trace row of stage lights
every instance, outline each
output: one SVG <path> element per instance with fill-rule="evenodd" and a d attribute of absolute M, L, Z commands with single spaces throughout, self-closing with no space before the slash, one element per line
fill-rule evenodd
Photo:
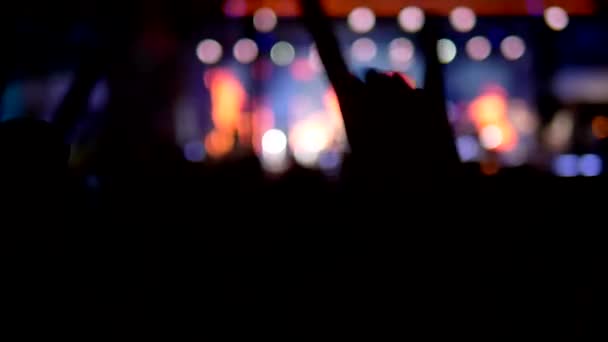
<path fill-rule="evenodd" d="M 409 65 L 415 55 L 415 46 L 409 39 L 401 37 L 392 41 L 389 46 L 389 57 L 393 65 L 399 68 Z M 347 21 L 351 30 L 358 34 L 365 34 L 374 29 L 376 22 L 376 16 L 371 9 L 364 7 L 357 7 L 349 15 Z M 398 16 L 398 22 L 403 31 L 410 33 L 417 33 L 423 28 L 426 19 L 424 11 L 418 7 L 412 6 L 403 9 Z M 457 7 L 450 13 L 449 20 L 452 26 L 457 32 L 466 33 L 472 31 L 477 23 L 477 17 L 472 9 L 465 7 Z M 371 62 L 378 55 L 378 48 L 376 42 L 370 38 L 362 37 L 354 41 L 349 51 L 354 60 L 365 63 Z M 202 63 L 212 65 L 220 62 L 224 54 L 224 50 L 221 44 L 213 39 L 205 39 L 199 43 L 196 49 L 197 56 Z M 241 64 L 249 64 L 255 61 L 260 53 L 257 43 L 253 39 L 242 38 L 233 46 L 232 53 L 235 59 Z M 486 59 L 492 54 L 493 48 L 490 40 L 483 36 L 477 36 L 472 38 L 466 43 L 465 50 L 468 56 L 475 61 L 482 61 Z M 506 60 L 513 61 L 520 59 L 526 53 L 526 45 L 523 39 L 514 35 L 505 38 L 500 45 L 500 51 Z M 283 41 L 275 43 L 270 52 L 271 59 L 277 66 L 288 66 L 293 62 L 296 56 L 296 51 L 293 45 L 288 42 Z M 264 33 L 272 32 L 278 24 L 278 18 L 275 12 L 269 8 L 260 8 L 253 14 L 253 24 L 257 31 Z M 569 17 L 566 11 L 560 7 L 550 7 L 545 10 L 544 18 L 547 24 L 552 30 L 559 31 L 563 30 L 569 25 Z M 458 49 L 454 42 L 448 39 L 443 39 L 438 42 L 439 60 L 445 64 L 451 63 L 458 54 Z M 309 52 L 309 58 L 315 69 L 319 65 L 314 47 Z"/>
<path fill-rule="evenodd" d="M 391 41 L 388 47 L 388 55 L 392 64 L 396 67 L 401 68 L 409 65 L 415 56 L 415 45 L 409 38 L 401 37 Z M 219 63 L 224 55 L 224 48 L 219 42 L 213 39 L 205 39 L 199 43 L 196 49 L 196 55 L 203 64 L 212 65 Z M 378 55 L 378 47 L 376 42 L 370 38 L 363 37 L 354 41 L 350 48 L 350 54 L 355 61 L 365 63 L 373 61 Z M 243 38 L 236 42 L 232 49 L 232 54 L 235 60 L 242 64 L 249 64 L 255 61 L 259 55 L 259 49 L 257 44 L 253 39 Z M 477 36 L 470 39 L 464 47 L 468 57 L 475 61 L 483 61 L 490 57 L 494 49 L 489 39 L 483 36 Z M 276 66 L 288 66 L 294 62 L 297 54 L 296 49 L 290 42 L 281 41 L 274 44 L 270 52 L 270 58 Z M 499 47 L 504 58 L 510 61 L 516 61 L 524 56 L 527 48 L 524 40 L 520 37 L 513 35 L 502 40 Z M 438 56 L 440 61 L 445 64 L 451 63 L 458 56 L 458 47 L 451 39 L 441 39 L 438 43 Z M 308 53 L 310 63 L 312 68 L 318 70 L 319 62 L 315 47 L 311 46 Z"/>

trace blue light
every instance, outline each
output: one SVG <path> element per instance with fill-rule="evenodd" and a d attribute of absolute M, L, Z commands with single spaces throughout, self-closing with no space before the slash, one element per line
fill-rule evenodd
<path fill-rule="evenodd" d="M 478 142 L 475 137 L 469 136 L 462 136 L 458 137 L 456 143 L 458 152 L 462 161 L 467 162 L 475 160 L 479 158 L 480 147 Z"/>
<path fill-rule="evenodd" d="M 588 154 L 581 157 L 579 161 L 579 168 L 580 174 L 586 177 L 594 177 L 598 176 L 602 173 L 603 169 L 603 162 L 601 158 L 597 155 L 592 154 Z"/>
<path fill-rule="evenodd" d="M 566 154 L 568 155 L 561 155 L 555 159 L 553 165 L 553 169 L 555 174 L 561 177 L 576 177 L 579 171 L 578 164 L 579 158 L 575 155 Z"/>
<path fill-rule="evenodd" d="M 205 158 L 206 154 L 204 144 L 200 141 L 194 141 L 189 143 L 184 146 L 184 155 L 187 160 L 194 163 L 202 162 Z"/>

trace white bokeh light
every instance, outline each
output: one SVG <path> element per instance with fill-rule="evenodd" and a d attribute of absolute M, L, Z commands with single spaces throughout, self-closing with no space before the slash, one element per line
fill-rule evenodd
<path fill-rule="evenodd" d="M 475 27 L 477 20 L 476 15 L 473 10 L 467 7 L 461 6 L 455 8 L 450 14 L 449 19 L 451 24 L 456 31 L 465 33 L 471 31 Z"/>
<path fill-rule="evenodd" d="M 320 117 L 313 117 L 303 120 L 294 124 L 290 131 L 289 140 L 289 144 L 293 153 L 294 157 L 299 164 L 309 167 L 313 167 L 317 164 L 322 153 L 330 146 L 332 139 L 332 133 L 326 121 Z"/>
<path fill-rule="evenodd" d="M 485 149 L 492 150 L 497 149 L 503 142 L 504 138 L 503 134 L 501 130 L 498 126 L 494 125 L 488 125 L 481 130 L 480 139 L 482 145 Z"/>
<path fill-rule="evenodd" d="M 444 64 L 448 64 L 452 62 L 456 58 L 457 54 L 457 48 L 455 44 L 451 40 L 447 39 L 442 39 L 438 41 L 437 49 L 439 61 Z"/>
<path fill-rule="evenodd" d="M 243 64 L 248 64 L 254 61 L 258 57 L 259 51 L 258 47 L 255 41 L 247 38 L 243 38 L 238 41 L 235 45 L 233 51 L 234 56 L 237 61 Z"/>
<path fill-rule="evenodd" d="M 265 154 L 274 155 L 280 155 L 286 152 L 287 144 L 287 138 L 284 132 L 280 130 L 276 129 L 272 129 L 263 134 L 262 141 L 262 149 Z"/>
<path fill-rule="evenodd" d="M 253 19 L 254 27 L 260 32 L 266 33 L 270 32 L 274 30 L 277 24 L 278 20 L 276 13 L 272 9 L 268 8 L 259 8 L 254 14 Z"/>
<path fill-rule="evenodd" d="M 555 6 L 551 6 L 545 10 L 544 15 L 545 21 L 550 28 L 555 31 L 562 31 L 568 26 L 569 22 L 569 16 L 567 12 L 563 8 Z"/>
<path fill-rule="evenodd" d="M 198 44 L 196 50 L 196 54 L 198 58 L 202 63 L 207 64 L 214 64 L 218 63 L 221 59 L 223 54 L 223 49 L 220 43 L 215 40 L 211 39 L 205 39 Z"/>
<path fill-rule="evenodd" d="M 376 18 L 374 12 L 370 9 L 366 7 L 359 7 L 352 10 L 348 17 L 348 24 L 351 30 L 356 33 L 361 34 L 366 33 L 370 31 L 374 28 L 376 22 Z"/>
<path fill-rule="evenodd" d="M 500 48 L 503 55 L 507 60 L 515 61 L 523 57 L 526 51 L 526 45 L 522 38 L 515 36 L 509 36 L 502 41 Z"/>
<path fill-rule="evenodd" d="M 293 45 L 287 42 L 282 41 L 275 44 L 272 48 L 270 53 L 271 59 L 276 65 L 281 66 L 286 66 L 292 63 L 295 58 L 296 53 Z"/>
<path fill-rule="evenodd" d="M 406 32 L 413 33 L 420 31 L 423 27 L 425 23 L 425 16 L 424 11 L 420 8 L 415 6 L 411 6 L 402 9 L 399 14 L 398 19 L 399 24 L 402 29 Z"/>
<path fill-rule="evenodd" d="M 352 56 L 356 61 L 361 62 L 370 62 L 376 57 L 377 53 L 377 48 L 376 44 L 372 39 L 368 38 L 361 38 L 354 41 L 351 47 L 351 52 Z"/>
<path fill-rule="evenodd" d="M 478 36 L 469 40 L 466 45 L 466 49 L 467 53 L 471 59 L 478 61 L 483 61 L 489 57 L 492 51 L 492 47 L 490 41 L 486 38 L 482 36 Z"/>

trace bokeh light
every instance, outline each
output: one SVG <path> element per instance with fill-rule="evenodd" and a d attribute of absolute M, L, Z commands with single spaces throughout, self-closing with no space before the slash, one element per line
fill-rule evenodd
<path fill-rule="evenodd" d="M 521 58 L 525 54 L 526 50 L 526 45 L 522 38 L 515 36 L 509 36 L 502 41 L 500 48 L 502 53 L 507 60 L 515 61 Z"/>
<path fill-rule="evenodd" d="M 310 48 L 308 56 L 308 60 L 309 64 L 313 71 L 318 72 L 322 72 L 323 70 L 323 65 L 317 50 L 316 45 L 313 44 Z"/>
<path fill-rule="evenodd" d="M 281 173 L 287 170 L 289 166 L 287 155 L 287 137 L 285 133 L 278 129 L 270 129 L 263 134 L 261 143 L 262 147 L 262 153 L 261 158 L 263 169 L 272 173 Z"/>
<path fill-rule="evenodd" d="M 399 24 L 402 29 L 406 32 L 413 33 L 420 31 L 423 27 L 425 23 L 425 16 L 424 11 L 420 8 L 415 6 L 411 6 L 402 9 L 399 14 L 398 19 Z"/>
<path fill-rule="evenodd" d="M 300 57 L 302 58 L 296 58 L 292 64 L 290 68 L 290 72 L 292 76 L 295 80 L 305 82 L 314 80 L 316 75 L 316 71 L 312 68 L 307 58 Z"/>
<path fill-rule="evenodd" d="M 553 6 L 546 9 L 544 13 L 545 22 L 552 30 L 557 31 L 562 31 L 568 26 L 569 22 L 569 16 L 567 12 L 563 8 L 555 6 Z"/>
<path fill-rule="evenodd" d="M 235 144 L 235 140 L 234 135 L 221 131 L 217 130 L 213 130 L 206 136 L 205 141 L 205 147 L 207 154 L 213 158 L 220 158 L 225 156 L 229 154 L 233 149 Z"/>
<path fill-rule="evenodd" d="M 401 67 L 410 63 L 413 59 L 415 55 L 415 48 L 413 43 L 409 39 L 405 38 L 397 38 L 392 41 L 389 45 L 389 57 L 392 64 L 397 67 Z"/>
<path fill-rule="evenodd" d="M 336 151 L 330 150 L 322 153 L 319 159 L 319 165 L 320 169 L 326 172 L 333 172 L 339 169 L 341 165 L 342 161 L 342 157 L 340 153 Z"/>
<path fill-rule="evenodd" d="M 348 24 L 351 30 L 356 33 L 360 34 L 364 34 L 370 31 L 374 28 L 376 22 L 376 18 L 374 12 L 370 9 L 366 7 L 357 7 L 351 11 L 348 17 Z"/>
<path fill-rule="evenodd" d="M 237 61 L 243 64 L 247 64 L 251 63 L 258 57 L 259 51 L 258 47 L 255 41 L 247 38 L 243 38 L 238 41 L 235 45 L 233 51 L 234 56 Z"/>
<path fill-rule="evenodd" d="M 479 158 L 481 150 L 478 140 L 472 136 L 461 136 L 457 138 L 456 143 L 457 149 L 462 162 L 467 162 L 476 160 Z"/>
<path fill-rule="evenodd" d="M 484 176 L 494 176 L 498 174 L 500 170 L 500 165 L 496 158 L 491 158 L 487 160 L 483 160 L 480 164 L 480 170 Z"/>
<path fill-rule="evenodd" d="M 482 36 L 478 36 L 469 40 L 466 45 L 466 49 L 467 53 L 471 59 L 478 61 L 483 61 L 489 57 L 492 51 L 492 47 L 490 41 L 486 38 Z"/>
<path fill-rule="evenodd" d="M 183 149 L 184 151 L 184 155 L 185 159 L 191 162 L 196 163 L 204 161 L 206 154 L 205 147 L 202 141 L 196 140 L 186 144 Z"/>
<path fill-rule="evenodd" d="M 496 150 L 502 153 L 513 151 L 517 146 L 519 140 L 517 133 L 508 118 L 507 97 L 506 91 L 498 85 L 492 85 L 479 96 L 469 104 L 469 114 L 480 136 L 480 140 L 483 147 L 489 150 Z"/>
<path fill-rule="evenodd" d="M 460 6 L 454 9 L 450 14 L 449 19 L 451 24 L 456 31 L 465 33 L 471 31 L 475 27 L 477 20 L 476 15 L 473 10 L 467 7 Z"/>
<path fill-rule="evenodd" d="M 198 44 L 196 50 L 196 54 L 198 58 L 202 63 L 207 64 L 214 64 L 218 63 L 221 59 L 223 54 L 223 49 L 220 43 L 215 40 L 211 39 L 205 39 Z"/>
<path fill-rule="evenodd" d="M 556 158 L 553 163 L 553 170 L 555 174 L 561 177 L 576 177 L 579 173 L 579 160 L 576 155 L 568 154 L 564 154 L 566 155 L 561 155 Z"/>
<path fill-rule="evenodd" d="M 533 112 L 529 104 L 525 100 L 521 99 L 514 99 L 509 102 L 508 109 L 508 116 L 516 129 L 522 134 L 527 135 L 532 135 L 536 134 L 540 126 L 540 121 L 537 113 Z"/>
<path fill-rule="evenodd" d="M 226 16 L 235 18 L 238 17 L 244 17 L 247 13 L 247 0 L 226 0 L 224 3 L 223 10 Z"/>
<path fill-rule="evenodd" d="M 499 148 L 503 143 L 504 137 L 502 131 L 499 126 L 493 125 L 489 125 L 481 129 L 480 137 L 481 143 L 483 147 L 489 150 L 493 150 Z"/>
<path fill-rule="evenodd" d="M 242 112 L 247 99 L 247 93 L 243 85 L 240 80 L 231 69 L 225 68 L 210 70 L 206 75 L 208 85 L 211 99 L 211 108 L 212 120 L 216 129 L 225 134 L 230 135 L 237 131 L 241 120 Z"/>
<path fill-rule="evenodd" d="M 351 51 L 352 57 L 356 60 L 360 62 L 370 62 L 376 57 L 377 53 L 377 48 L 376 44 L 372 39 L 368 38 L 360 38 L 353 42 L 351 47 Z"/>
<path fill-rule="evenodd" d="M 295 49 L 292 44 L 282 41 L 275 44 L 272 48 L 270 53 L 271 59 L 276 65 L 281 66 L 286 66 L 292 63 L 295 58 L 295 53 L 296 55 Z"/>
<path fill-rule="evenodd" d="M 257 31 L 261 32 L 266 33 L 270 32 L 274 30 L 276 26 L 278 21 L 276 13 L 272 9 L 268 8 L 260 8 L 254 13 L 253 20 L 254 26 Z"/>
<path fill-rule="evenodd" d="M 578 165 L 580 174 L 586 177 L 596 177 L 602 174 L 603 170 L 603 162 L 600 156 L 593 154 L 588 154 L 580 157 Z"/>
<path fill-rule="evenodd" d="M 272 129 L 263 134 L 262 141 L 262 149 L 265 154 L 275 155 L 279 155 L 285 153 L 287 146 L 287 138 L 285 134 L 280 130 L 276 129 Z"/>
<path fill-rule="evenodd" d="M 316 166 L 322 153 L 329 147 L 332 140 L 332 133 L 327 121 L 322 114 L 317 114 L 298 122 L 293 125 L 290 131 L 289 138 L 289 143 L 297 162 L 303 166 L 312 167 Z"/>
<path fill-rule="evenodd" d="M 455 44 L 451 40 L 447 39 L 442 39 L 438 41 L 437 49 L 439 61 L 444 64 L 448 64 L 452 62 L 456 58 L 457 54 L 457 48 Z"/>
<path fill-rule="evenodd" d="M 597 116 L 593 119 L 592 124 L 592 131 L 595 137 L 599 139 L 604 139 L 608 138 L 608 117 L 602 116 Z"/>
<path fill-rule="evenodd" d="M 570 146 L 571 140 L 574 134 L 575 123 L 574 120 L 574 114 L 568 110 L 562 110 L 557 112 L 553 119 L 545 129 L 543 133 L 544 142 L 552 151 L 564 151 Z"/>

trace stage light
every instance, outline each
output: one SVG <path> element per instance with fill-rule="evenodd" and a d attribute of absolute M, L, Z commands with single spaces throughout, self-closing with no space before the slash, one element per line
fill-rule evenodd
<path fill-rule="evenodd" d="M 254 13 L 253 20 L 254 26 L 259 32 L 266 33 L 270 32 L 274 30 L 276 26 L 278 21 L 276 13 L 272 9 L 268 8 L 260 8 Z"/>
<path fill-rule="evenodd" d="M 351 53 L 354 59 L 360 62 L 370 62 L 376 57 L 377 53 L 377 48 L 375 43 L 372 39 L 368 38 L 359 38 L 352 44 L 351 49 Z"/>
<path fill-rule="evenodd" d="M 285 134 L 280 130 L 276 129 L 272 129 L 263 134 L 262 141 L 262 149 L 265 154 L 274 155 L 279 155 L 285 153 L 287 146 L 287 138 Z"/>
<path fill-rule="evenodd" d="M 397 38 L 392 41 L 389 45 L 389 57 L 393 65 L 398 67 L 406 65 L 412 61 L 415 55 L 415 48 L 413 43 L 409 39 L 405 38 Z"/>
<path fill-rule="evenodd" d="M 452 62 L 456 58 L 457 54 L 457 48 L 455 44 L 451 40 L 447 39 L 442 39 L 438 41 L 437 49 L 439 61 L 444 64 L 448 64 Z"/>
<path fill-rule="evenodd" d="M 597 116 L 593 119 L 592 124 L 592 131 L 594 135 L 597 139 L 604 139 L 608 138 L 608 117 L 602 116 Z"/>
<path fill-rule="evenodd" d="M 561 177 L 575 177 L 579 174 L 578 166 L 579 160 L 576 155 L 568 154 L 564 154 L 566 155 L 561 155 L 556 158 L 553 163 L 553 170 L 555 174 Z"/>
<path fill-rule="evenodd" d="M 359 34 L 363 34 L 371 31 L 374 27 L 376 22 L 376 18 L 374 12 L 370 9 L 366 7 L 359 7 L 352 10 L 348 17 L 348 24 L 352 31 Z"/>
<path fill-rule="evenodd" d="M 238 17 L 242 17 L 246 15 L 247 13 L 247 4 L 246 0 L 226 0 L 223 7 L 223 10 L 226 16 L 235 18 Z"/>
<path fill-rule="evenodd" d="M 496 149 L 502 145 L 504 137 L 502 131 L 499 126 L 493 125 L 488 125 L 481 130 L 480 138 L 482 146 L 488 150 L 492 150 Z"/>
<path fill-rule="evenodd" d="M 457 149 L 460 157 L 463 162 L 467 162 L 477 160 L 480 154 L 480 146 L 478 141 L 475 137 L 471 136 L 462 136 L 457 138 L 456 143 Z"/>
<path fill-rule="evenodd" d="M 502 53 L 507 60 L 515 61 L 521 58 L 525 54 L 526 50 L 526 45 L 524 41 L 520 37 L 516 36 L 509 36 L 502 41 L 500 48 Z"/>
<path fill-rule="evenodd" d="M 258 47 L 255 41 L 247 38 L 243 38 L 238 41 L 235 45 L 233 51 L 234 56 L 237 61 L 243 64 L 247 64 L 251 63 L 258 57 L 259 51 Z"/>
<path fill-rule="evenodd" d="M 415 6 L 411 6 L 402 9 L 399 14 L 398 19 L 399 24 L 402 29 L 406 32 L 413 33 L 420 31 L 423 27 L 425 23 L 425 16 L 424 11 L 420 8 Z"/>
<path fill-rule="evenodd" d="M 311 167 L 316 166 L 322 153 L 329 147 L 332 140 L 332 133 L 327 121 L 321 114 L 298 121 L 294 124 L 290 130 L 289 139 L 289 144 L 296 160 L 300 164 L 304 166 Z"/>
<path fill-rule="evenodd" d="M 460 6 L 454 9 L 450 14 L 449 19 L 451 24 L 456 31 L 464 33 L 469 32 L 475 27 L 477 19 L 476 20 L 476 15 L 473 10 L 467 7 Z"/>
<path fill-rule="evenodd" d="M 207 64 L 214 64 L 218 63 L 221 59 L 223 54 L 223 49 L 220 43 L 215 40 L 211 39 L 205 39 L 199 43 L 196 49 L 196 54 L 198 58 L 202 63 Z"/>
<path fill-rule="evenodd" d="M 319 158 L 319 167 L 324 171 L 329 172 L 333 172 L 339 168 L 342 161 L 341 154 L 335 151 L 330 150 L 321 154 Z"/>
<path fill-rule="evenodd" d="M 292 63 L 295 58 L 295 48 L 291 44 L 287 42 L 282 41 L 275 44 L 272 48 L 270 53 L 271 59 L 276 65 L 281 66 L 286 66 Z"/>
<path fill-rule="evenodd" d="M 467 53 L 471 59 L 478 61 L 483 61 L 489 57 L 492 51 L 492 47 L 490 41 L 486 38 L 482 36 L 477 36 L 468 41 L 466 45 L 466 49 Z"/>
<path fill-rule="evenodd" d="M 588 154 L 581 157 L 578 164 L 580 174 L 586 177 L 596 177 L 602 174 L 603 168 L 603 162 L 601 158 L 597 155 L 593 154 Z"/>
<path fill-rule="evenodd" d="M 555 6 L 553 6 L 546 9 L 544 13 L 545 22 L 552 30 L 557 31 L 562 31 L 568 26 L 569 22 L 569 16 L 567 12 L 563 8 Z"/>
<path fill-rule="evenodd" d="M 292 76 L 295 80 L 305 82 L 314 80 L 316 75 L 316 71 L 311 66 L 307 58 L 296 58 L 292 64 L 290 68 L 290 72 Z"/>
<path fill-rule="evenodd" d="M 200 141 L 196 140 L 188 143 L 183 147 L 184 153 L 184 157 L 189 161 L 195 163 L 202 162 L 205 158 L 206 153 L 204 144 Z"/>

